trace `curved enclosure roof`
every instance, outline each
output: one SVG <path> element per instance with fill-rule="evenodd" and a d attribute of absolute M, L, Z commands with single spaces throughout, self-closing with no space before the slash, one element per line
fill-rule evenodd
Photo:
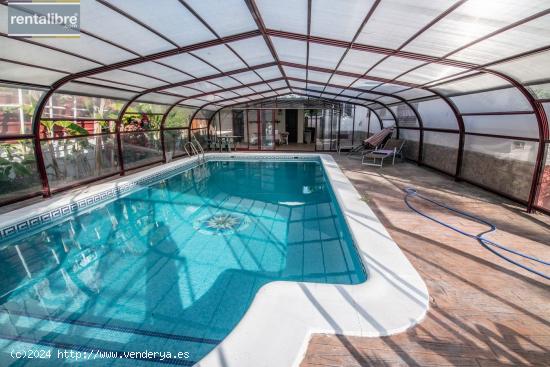
<path fill-rule="evenodd" d="M 534 95 L 548 92 L 550 22 L 549 1 L 427 0 L 414 1 L 380 0 L 376 1 L 356 0 L 335 1 L 327 0 L 224 0 L 221 7 L 219 1 L 191 0 L 130 1 L 118 0 L 83 0 L 81 4 L 81 39 L 42 38 L 18 39 L 7 37 L 7 5 L 0 6 L 1 42 L 0 80 L 6 83 L 22 83 L 72 93 L 169 104 L 178 104 L 215 109 L 235 103 L 293 93 L 376 106 L 378 101 L 386 104 L 436 95 L 453 95 L 488 89 L 508 87 L 516 81 L 528 87 Z"/>
<path fill-rule="evenodd" d="M 396 125 L 398 134 L 407 139 L 410 155 L 420 163 L 433 166 L 458 178 L 473 181 L 483 187 L 491 188 L 531 207 L 538 205 L 550 208 L 550 183 L 543 194 L 537 195 L 544 175 L 550 179 L 549 146 L 548 115 L 550 111 L 550 0 L 166 0 L 81 0 L 80 38 L 18 38 L 7 35 L 8 4 L 0 1 L 0 98 L 6 89 L 23 90 L 9 96 L 10 101 L 28 99 L 29 113 L 22 110 L 17 133 L 0 131 L 0 141 L 13 137 L 37 138 L 34 148 L 40 150 L 40 142 L 47 139 L 40 124 L 44 120 L 65 119 L 68 115 L 57 115 L 53 106 L 74 104 L 74 121 L 78 118 L 76 104 L 92 103 L 102 108 L 87 117 L 113 122 L 112 126 L 96 127 L 94 134 L 115 134 L 125 114 L 149 113 L 154 129 L 181 129 L 207 129 L 216 115 L 218 125 L 223 124 L 220 110 L 235 108 L 280 108 L 284 106 L 346 110 L 341 106 L 353 104 L 353 122 L 367 120 L 376 120 L 380 128 Z M 502 172 L 515 175 L 513 191 L 506 180 L 484 177 L 479 154 L 491 156 L 502 163 Z M 442 163 L 434 158 L 442 154 L 440 147 L 453 148 L 453 163 Z M 90 103 L 73 96 L 93 97 Z"/>

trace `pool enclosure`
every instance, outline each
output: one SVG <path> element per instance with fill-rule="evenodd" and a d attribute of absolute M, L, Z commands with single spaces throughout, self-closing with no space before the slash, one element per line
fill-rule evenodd
<path fill-rule="evenodd" d="M 550 142 L 548 122 L 550 111 L 550 2 L 546 0 L 516 1 L 464 0 L 416 1 L 394 0 L 277 0 L 223 0 L 223 7 L 216 0 L 163 1 L 82 0 L 80 38 L 10 38 L 7 28 L 8 3 L 0 4 L 0 201 L 3 205 L 64 190 L 184 156 L 184 143 L 194 136 L 206 147 L 214 135 L 240 135 L 236 149 L 274 150 L 281 117 L 286 109 L 296 109 L 302 122 L 301 141 L 310 131 L 309 141 L 317 151 L 336 151 L 338 147 L 357 144 L 383 127 L 395 127 L 394 134 L 406 140 L 405 155 L 410 160 L 494 192 L 525 205 L 528 210 L 550 211 Z"/>

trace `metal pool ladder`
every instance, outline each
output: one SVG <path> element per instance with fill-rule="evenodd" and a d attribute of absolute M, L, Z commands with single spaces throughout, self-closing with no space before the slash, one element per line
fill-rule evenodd
<path fill-rule="evenodd" d="M 205 161 L 205 152 L 202 146 L 194 136 L 193 139 L 195 141 L 189 141 L 185 143 L 184 148 L 188 156 L 197 155 L 199 163 L 204 163 Z"/>

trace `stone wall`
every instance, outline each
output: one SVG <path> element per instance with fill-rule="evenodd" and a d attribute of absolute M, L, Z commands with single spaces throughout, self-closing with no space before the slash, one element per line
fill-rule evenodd
<path fill-rule="evenodd" d="M 467 179 L 522 200 L 527 200 L 529 195 L 534 168 L 534 163 L 524 161 L 499 159 L 493 156 L 473 151 L 464 151 L 462 171 L 462 176 Z"/>
<path fill-rule="evenodd" d="M 430 166 L 434 167 L 451 174 L 455 174 L 456 168 L 456 164 L 458 153 L 457 148 L 433 144 L 429 144 L 423 143 L 423 162 Z"/>

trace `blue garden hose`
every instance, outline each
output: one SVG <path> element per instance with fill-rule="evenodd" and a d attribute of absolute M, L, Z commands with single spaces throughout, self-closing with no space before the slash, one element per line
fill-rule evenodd
<path fill-rule="evenodd" d="M 518 262 L 510 258 L 497 250 L 497 249 L 508 252 L 521 257 L 549 266 L 549 262 L 543 260 L 526 254 L 509 248 L 492 241 L 483 236 L 494 231 L 497 229 L 495 225 L 470 213 L 464 212 L 433 200 L 420 194 L 413 188 L 405 188 L 404 190 L 406 194 L 404 200 L 407 206 L 412 210 L 418 214 L 439 224 L 463 235 L 476 240 L 485 248 L 501 258 L 515 265 L 544 278 L 550 281 L 550 276 L 543 273 Z M 443 208 L 479 223 L 487 226 L 491 228 L 477 235 L 471 234 L 424 213 L 413 207 L 409 201 L 410 197 L 417 197 Z"/>

